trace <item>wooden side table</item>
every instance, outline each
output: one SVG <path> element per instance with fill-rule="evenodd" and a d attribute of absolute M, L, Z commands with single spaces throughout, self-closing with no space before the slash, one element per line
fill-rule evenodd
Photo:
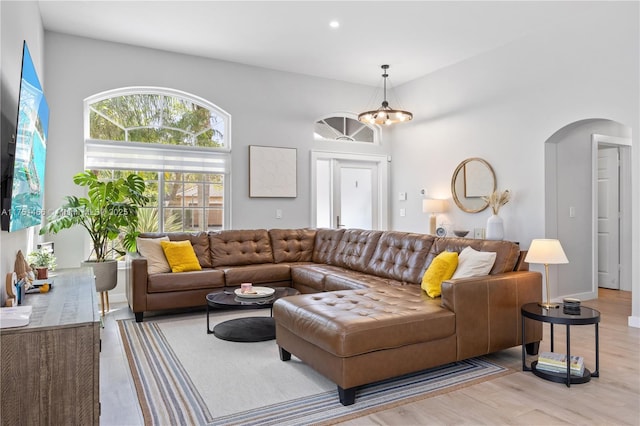
<path fill-rule="evenodd" d="M 536 303 L 531 303 L 521 306 L 522 341 L 526 342 L 525 333 L 525 322 L 526 318 L 542 322 L 550 323 L 550 351 L 554 352 L 554 324 L 562 324 L 566 325 L 566 341 L 567 359 L 571 360 L 570 345 L 570 327 L 576 325 L 586 325 L 593 324 L 595 327 L 595 357 L 596 363 L 595 370 L 591 373 L 586 367 L 582 376 L 571 375 L 570 368 L 570 360 L 567 364 L 567 374 L 544 371 L 536 368 L 537 361 L 533 361 L 530 366 L 527 366 L 525 358 L 525 344 L 522 345 L 522 367 L 523 371 L 531 371 L 537 376 L 554 382 L 565 383 L 568 387 L 572 384 L 579 384 L 589 382 L 592 377 L 599 377 L 599 335 L 598 324 L 600 321 L 600 312 L 589 307 L 581 306 L 579 311 L 571 312 L 565 311 L 561 305 L 559 308 L 547 308 L 540 306 Z"/>

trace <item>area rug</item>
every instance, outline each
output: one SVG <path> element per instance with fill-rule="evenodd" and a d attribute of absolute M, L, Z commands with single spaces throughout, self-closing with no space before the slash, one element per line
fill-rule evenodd
<path fill-rule="evenodd" d="M 119 321 L 120 331 L 146 425 L 274 425 L 331 424 L 417 400 L 434 396 L 507 374 L 511 371 L 479 357 L 360 387 L 356 392 L 356 404 L 345 407 L 338 400 L 336 385 L 317 373 L 294 356 L 287 362 L 280 361 L 275 341 L 248 343 L 223 341 L 206 332 L 206 316 L 202 313 L 157 320 L 151 319 L 139 324 L 131 320 Z M 212 325 L 221 321 L 248 315 L 263 315 L 259 311 L 212 314 Z"/>

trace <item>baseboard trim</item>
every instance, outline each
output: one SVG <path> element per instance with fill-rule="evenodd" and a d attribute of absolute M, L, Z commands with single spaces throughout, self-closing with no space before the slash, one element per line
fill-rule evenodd
<path fill-rule="evenodd" d="M 628 319 L 628 324 L 630 327 L 639 328 L 640 328 L 640 317 L 634 316 L 629 316 Z"/>

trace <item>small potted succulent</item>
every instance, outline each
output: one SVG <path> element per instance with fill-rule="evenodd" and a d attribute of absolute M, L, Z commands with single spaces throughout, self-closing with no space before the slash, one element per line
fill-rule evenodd
<path fill-rule="evenodd" d="M 36 279 L 47 279 L 49 270 L 54 271 L 56 266 L 56 258 L 54 254 L 49 249 L 45 248 L 40 249 L 29 253 L 27 257 L 29 265 L 36 271 Z"/>

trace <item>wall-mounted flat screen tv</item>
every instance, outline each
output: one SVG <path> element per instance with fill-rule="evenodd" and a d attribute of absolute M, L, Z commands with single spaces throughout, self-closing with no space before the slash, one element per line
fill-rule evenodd
<path fill-rule="evenodd" d="M 49 119 L 49 108 L 32 59 L 26 41 L 23 44 L 22 66 L 18 102 L 18 107 L 16 131 L 14 135 L 15 139 L 8 144 L 8 155 L 6 179 L 3 175 L 2 228 L 11 232 L 40 224 L 43 216 L 44 196 L 44 186 L 46 151 Z"/>

